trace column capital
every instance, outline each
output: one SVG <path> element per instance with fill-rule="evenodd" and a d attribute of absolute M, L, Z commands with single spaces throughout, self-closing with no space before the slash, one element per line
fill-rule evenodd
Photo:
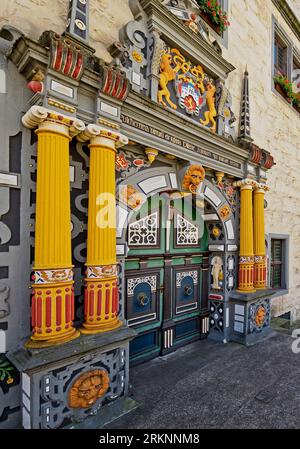
<path fill-rule="evenodd" d="M 97 145 L 112 148 L 110 147 L 118 148 L 128 144 L 128 138 L 124 135 L 120 133 L 98 125 L 96 124 L 90 124 L 85 127 L 87 128 L 76 137 L 79 142 L 86 142 L 90 141 L 90 145 Z"/>
<path fill-rule="evenodd" d="M 238 187 L 246 189 L 248 188 L 249 190 L 252 189 L 255 191 L 260 192 L 266 192 L 270 190 L 270 189 L 266 184 L 260 183 L 254 180 L 248 178 L 244 178 L 246 179 L 239 180 L 233 183 L 234 188 L 235 187 Z"/>
<path fill-rule="evenodd" d="M 267 185 L 260 183 L 258 183 L 254 190 L 254 193 L 264 193 L 269 191 L 270 189 Z"/>
<path fill-rule="evenodd" d="M 34 105 L 28 110 L 22 118 L 22 123 L 25 127 L 30 129 L 39 128 L 39 130 L 58 132 L 62 133 L 71 138 L 82 132 L 85 128 L 84 122 L 76 118 L 64 115 L 48 109 L 41 106 Z"/>
<path fill-rule="evenodd" d="M 239 187 L 242 188 L 249 189 L 249 190 L 256 187 L 258 183 L 254 180 L 248 178 L 244 178 L 246 179 L 239 180 L 233 183 L 234 188 L 235 187 Z"/>

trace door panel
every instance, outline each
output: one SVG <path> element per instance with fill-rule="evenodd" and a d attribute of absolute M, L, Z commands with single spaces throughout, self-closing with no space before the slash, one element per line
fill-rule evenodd
<path fill-rule="evenodd" d="M 201 301 L 202 267 L 203 254 L 207 249 L 207 233 L 202 221 L 201 215 L 192 207 L 192 203 L 186 205 L 182 198 L 174 200 L 168 194 L 162 194 L 151 198 L 134 216 L 128 226 L 128 244 L 130 250 L 125 264 L 126 288 L 125 308 L 128 325 L 134 327 L 139 334 L 130 344 L 131 363 L 135 364 L 174 350 L 178 347 L 189 342 L 200 338 L 200 321 Z"/>
<path fill-rule="evenodd" d="M 176 288 L 174 307 L 174 315 L 181 316 L 185 313 L 199 311 L 200 302 L 199 299 L 199 289 L 198 287 L 200 283 L 200 269 L 194 269 L 194 270 L 183 268 L 179 269 L 174 269 L 173 284 Z"/>
<path fill-rule="evenodd" d="M 126 275 L 126 291 L 127 295 L 126 308 L 126 317 L 129 326 L 133 326 L 144 325 L 150 323 L 152 324 L 161 322 L 160 303 L 160 271 L 155 270 L 150 272 L 147 270 L 146 274 L 141 271 Z"/>

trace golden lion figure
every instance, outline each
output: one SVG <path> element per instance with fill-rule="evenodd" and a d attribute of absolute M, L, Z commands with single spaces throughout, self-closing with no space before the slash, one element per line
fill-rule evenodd
<path fill-rule="evenodd" d="M 212 132 L 216 132 L 216 123 L 215 118 L 217 114 L 217 112 L 215 106 L 215 99 L 216 87 L 210 82 L 208 82 L 206 86 L 207 91 L 206 98 L 208 109 L 209 110 L 205 112 L 204 117 L 205 115 L 205 120 L 200 119 L 201 124 L 205 126 L 211 123 L 212 125 L 210 129 Z"/>
<path fill-rule="evenodd" d="M 158 93 L 158 99 L 159 103 L 163 104 L 163 106 L 167 107 L 167 105 L 163 99 L 164 96 L 166 100 L 173 109 L 177 109 L 177 106 L 172 102 L 170 98 L 171 94 L 167 86 L 169 82 L 175 80 L 176 75 L 176 71 L 171 67 L 172 60 L 172 56 L 166 52 L 162 57 L 160 67 L 159 84 L 161 89 Z"/>
<path fill-rule="evenodd" d="M 204 168 L 200 165 L 191 165 L 186 172 L 184 178 L 183 177 L 182 187 L 184 190 L 188 190 L 193 194 L 197 193 L 198 190 L 200 185 L 203 181 L 205 177 L 205 172 Z"/>

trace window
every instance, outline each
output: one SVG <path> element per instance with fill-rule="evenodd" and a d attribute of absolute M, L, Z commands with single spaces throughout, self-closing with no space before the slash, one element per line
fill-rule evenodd
<path fill-rule="evenodd" d="M 282 286 L 282 282 L 283 248 L 283 241 L 281 240 L 273 239 L 271 243 L 271 256 L 270 279 L 270 284 L 271 288 L 281 288 Z"/>
<path fill-rule="evenodd" d="M 293 61 L 293 65 L 292 80 L 294 84 L 295 82 L 295 87 L 300 93 L 300 60 L 298 60 L 294 55 Z"/>
<path fill-rule="evenodd" d="M 300 113 L 300 54 L 298 50 L 287 35 L 278 25 L 275 18 L 273 16 L 273 40 L 272 73 L 272 88 L 273 92 L 277 91 L 294 109 Z"/>
<path fill-rule="evenodd" d="M 228 31 L 230 28 L 230 19 L 228 16 L 229 6 L 228 4 L 229 0 L 195 0 L 198 5 L 202 22 L 209 26 L 204 28 L 209 29 L 210 35 L 216 39 L 216 40 L 227 48 L 228 48 Z"/>
<path fill-rule="evenodd" d="M 277 73 L 279 73 L 284 76 L 287 76 L 287 45 L 281 40 L 279 36 L 275 33 L 274 54 L 274 59 L 275 69 Z"/>
<path fill-rule="evenodd" d="M 288 236 L 285 236 L 285 238 L 280 238 L 274 235 L 270 240 L 270 251 L 269 256 L 270 260 L 269 273 L 269 282 L 270 288 L 281 290 L 287 289 L 287 279 L 288 271 L 287 273 L 288 261 L 287 255 L 288 253 Z"/>

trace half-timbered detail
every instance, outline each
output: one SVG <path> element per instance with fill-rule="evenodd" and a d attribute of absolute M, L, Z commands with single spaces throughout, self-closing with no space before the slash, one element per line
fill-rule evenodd
<path fill-rule="evenodd" d="M 22 378 L 22 404 L 23 428 L 81 427 L 83 422 L 104 424 L 107 410 L 112 418 L 137 405 L 128 396 L 130 366 L 170 353 L 191 342 L 207 338 L 221 342 L 234 341 L 249 345 L 261 339 L 270 329 L 270 299 L 274 291 L 268 288 L 264 214 L 267 173 L 275 163 L 272 155 L 254 143 L 251 136 L 249 84 L 251 80 L 247 70 L 244 76 L 239 130 L 226 79 L 235 67 L 222 56 L 221 46 L 210 35 L 197 1 L 130 0 L 133 20 L 119 30 L 119 38 L 106 48 L 112 59 L 110 65 L 98 58 L 89 41 L 89 1 L 66 1 L 67 30 L 62 35 L 46 30 L 37 42 L 13 30 L 10 47 L 5 54 L 8 78 L 17 79 L 20 86 L 9 105 L 11 124 L 2 133 L 9 142 L 7 171 L 0 174 L 0 184 L 5 186 L 0 215 L 11 214 L 0 226 L 1 245 L 7 261 L 1 269 L 0 306 L 1 333 L 0 347 Z M 10 317 L 12 307 L 20 307 L 20 315 Z M 89 391 L 90 402 L 81 397 L 81 390 Z"/>

